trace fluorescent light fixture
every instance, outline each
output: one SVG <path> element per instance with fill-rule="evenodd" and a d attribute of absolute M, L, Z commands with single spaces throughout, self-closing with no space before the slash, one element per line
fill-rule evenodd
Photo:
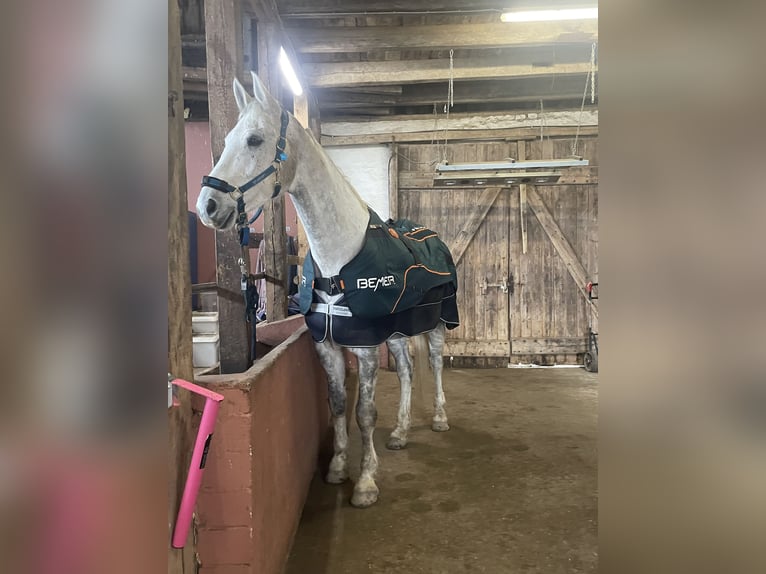
<path fill-rule="evenodd" d="M 501 14 L 501 22 L 528 22 L 569 20 L 592 19 L 598 19 L 598 7 L 591 7 L 589 8 L 555 9 L 543 10 L 515 11 L 511 11 Z"/>
<path fill-rule="evenodd" d="M 279 58 L 280 66 L 287 82 L 294 94 L 294 95 L 298 96 L 302 94 L 303 90 L 289 59 L 283 47 L 280 47 L 280 53 Z"/>

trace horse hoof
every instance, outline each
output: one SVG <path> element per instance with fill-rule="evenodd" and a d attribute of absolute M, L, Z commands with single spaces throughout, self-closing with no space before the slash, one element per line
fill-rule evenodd
<path fill-rule="evenodd" d="M 386 447 L 390 450 L 400 450 L 406 447 L 407 443 L 407 439 L 391 435 L 386 443 Z"/>
<path fill-rule="evenodd" d="M 441 421 L 433 420 L 431 427 L 434 432 L 444 432 L 449 430 L 449 424 L 445 421 Z"/>
<path fill-rule="evenodd" d="M 345 471 L 334 471 L 330 470 L 326 477 L 326 482 L 332 484 L 341 484 L 348 480 L 348 473 Z"/>
<path fill-rule="evenodd" d="M 357 508 L 366 508 L 371 506 L 377 502 L 379 491 L 378 487 L 373 482 L 372 487 L 368 487 L 363 490 L 355 488 L 351 500 L 351 505 Z"/>

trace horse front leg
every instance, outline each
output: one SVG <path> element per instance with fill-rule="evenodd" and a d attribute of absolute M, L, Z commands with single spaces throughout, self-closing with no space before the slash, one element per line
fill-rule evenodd
<path fill-rule="evenodd" d="M 374 481 L 378 463 L 373 441 L 373 436 L 377 417 L 377 413 L 374 401 L 375 397 L 375 388 L 379 363 L 379 357 L 377 348 L 352 348 L 352 352 L 357 356 L 359 365 L 359 394 L 356 409 L 357 422 L 361 432 L 362 446 L 361 473 L 359 479 L 355 485 L 351 501 L 352 506 L 362 508 L 370 506 L 378 500 L 379 489 Z"/>
<path fill-rule="evenodd" d="M 446 332 L 444 323 L 440 322 L 436 328 L 428 333 L 429 347 L 429 358 L 435 380 L 434 413 L 432 421 L 432 430 L 438 432 L 443 432 L 449 430 L 449 426 L 445 407 L 446 401 L 443 389 L 442 379 L 443 363 L 443 350 L 445 342 Z"/>
<path fill-rule="evenodd" d="M 407 443 L 408 434 L 411 424 L 411 400 L 412 378 L 412 365 L 409 354 L 406 338 L 388 340 L 388 346 L 394 358 L 400 385 L 400 400 L 396 427 L 392 432 L 386 444 L 388 449 L 397 450 L 404 448 Z"/>
<path fill-rule="evenodd" d="M 327 483 L 339 484 L 348 479 L 348 461 L 347 457 L 348 439 L 346 409 L 345 366 L 342 349 L 332 343 L 327 341 L 320 343 L 316 343 L 316 347 L 320 361 L 327 375 L 329 402 L 334 430 L 334 453 L 326 478 Z"/>

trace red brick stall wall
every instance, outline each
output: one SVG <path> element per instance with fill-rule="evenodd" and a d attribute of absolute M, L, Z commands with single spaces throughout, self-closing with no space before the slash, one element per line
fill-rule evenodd
<path fill-rule="evenodd" d="M 326 379 L 305 326 L 296 321 L 297 330 L 244 374 L 199 376 L 197 382 L 224 395 L 198 501 L 198 551 L 201 564 L 200 574 L 277 574 L 282 572 L 317 463 L 320 448 L 328 443 L 330 429 Z"/>

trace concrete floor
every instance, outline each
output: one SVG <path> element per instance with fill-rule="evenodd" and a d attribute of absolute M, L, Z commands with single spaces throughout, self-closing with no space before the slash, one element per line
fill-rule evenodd
<path fill-rule="evenodd" d="M 597 376 L 580 369 L 517 369 L 445 370 L 445 392 L 451 429 L 445 433 L 431 432 L 424 404 L 431 404 L 430 396 L 413 389 L 413 427 L 407 449 L 393 452 L 383 446 L 395 422 L 399 386 L 394 373 L 382 371 L 377 389 L 378 421 L 375 438 L 379 461 L 378 483 L 381 497 L 375 506 L 362 510 L 349 506 L 352 483 L 336 486 L 325 484 L 318 474 L 313 482 L 286 570 L 286 574 L 362 574 L 542 573 L 549 574 L 595 572 L 597 568 Z M 350 455 L 352 479 L 358 477 L 359 435 L 355 422 L 350 428 L 352 448 Z"/>

